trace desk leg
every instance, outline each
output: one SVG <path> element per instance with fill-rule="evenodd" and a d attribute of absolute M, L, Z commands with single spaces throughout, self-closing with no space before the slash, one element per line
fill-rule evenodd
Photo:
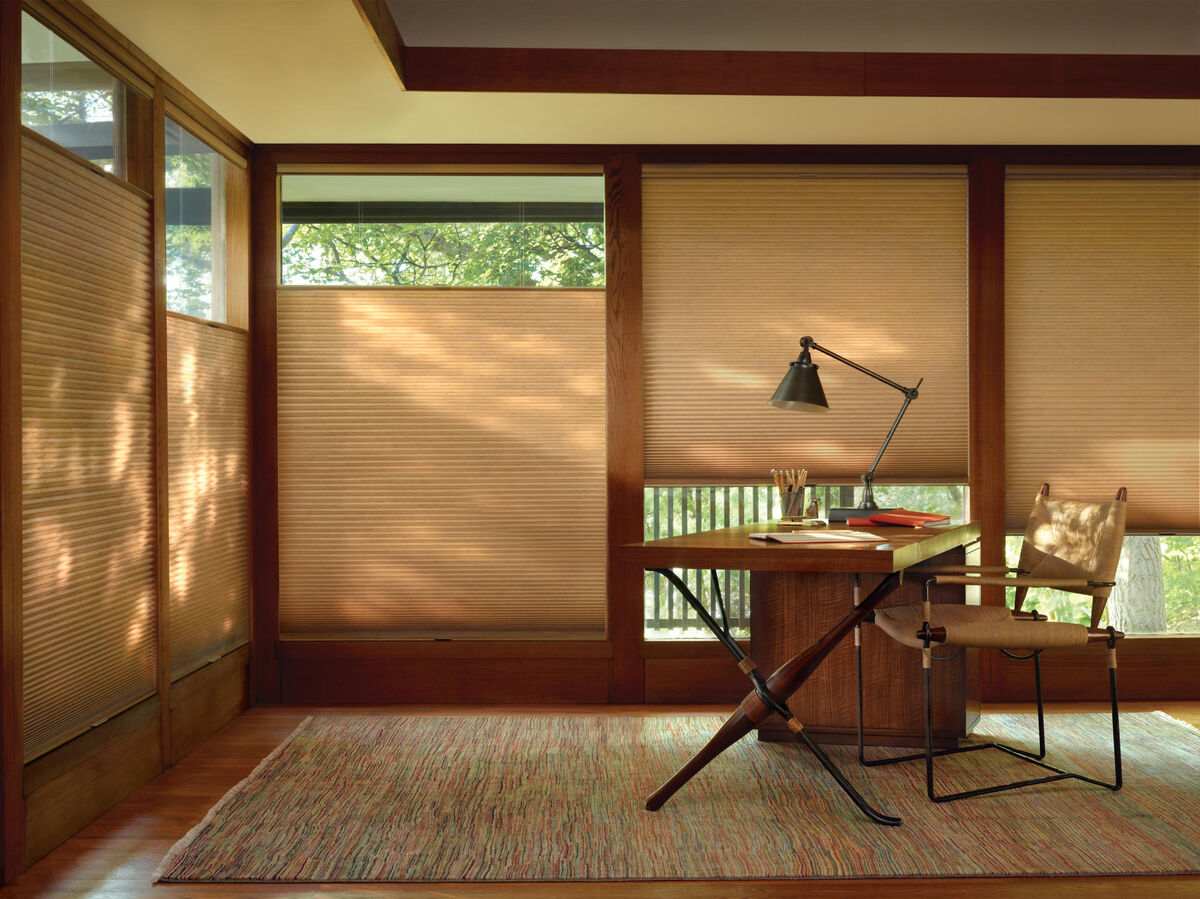
<path fill-rule="evenodd" d="M 843 790 L 868 817 L 880 824 L 899 825 L 901 819 L 882 814 L 867 804 L 832 761 L 804 731 L 798 720 L 778 697 L 791 695 L 814 672 L 821 662 L 845 636 L 899 586 L 901 578 L 897 573 L 888 574 L 865 600 L 820 639 L 780 667 L 765 681 L 736 643 L 729 638 L 727 626 L 718 625 L 686 586 L 668 569 L 655 569 L 673 582 L 687 601 L 731 653 L 756 687 L 707 744 L 647 800 L 646 809 L 653 811 L 659 809 L 672 795 L 713 759 L 772 714 L 780 715 L 798 737 L 814 754 Z"/>

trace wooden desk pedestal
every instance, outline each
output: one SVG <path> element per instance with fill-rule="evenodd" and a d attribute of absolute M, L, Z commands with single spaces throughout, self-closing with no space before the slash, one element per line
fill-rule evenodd
<path fill-rule="evenodd" d="M 842 572 L 754 571 L 751 580 L 751 655 L 764 673 L 770 673 L 796 653 L 796 649 L 814 643 L 851 610 L 855 575 Z M 897 643 L 871 624 L 863 624 L 864 738 L 869 745 L 920 746 L 924 741 L 924 691 L 920 652 Z M 803 685 L 786 700 L 813 737 L 825 743 L 855 743 L 857 738 L 856 654 L 852 636 L 842 641 Z M 952 661 L 933 663 L 934 735 L 937 746 L 951 747 L 972 729 L 979 715 L 978 651 L 970 649 Z M 923 584 L 915 573 L 881 606 L 919 604 L 923 597 Z M 759 739 L 770 741 L 790 739 L 790 732 L 776 715 L 759 725 Z M 963 587 L 936 584 L 930 592 L 933 602 L 963 603 Z M 929 560 L 928 565 L 964 564 L 964 550 L 960 546 Z M 862 574 L 860 595 L 864 598 L 883 576 L 879 574 Z"/>

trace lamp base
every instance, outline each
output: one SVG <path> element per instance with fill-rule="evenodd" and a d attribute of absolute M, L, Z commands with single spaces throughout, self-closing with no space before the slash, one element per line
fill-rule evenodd
<path fill-rule="evenodd" d="M 826 517 L 829 522 L 844 522 L 850 518 L 865 518 L 876 512 L 880 512 L 893 511 L 895 507 L 869 509 L 853 508 L 835 508 L 828 510 Z"/>

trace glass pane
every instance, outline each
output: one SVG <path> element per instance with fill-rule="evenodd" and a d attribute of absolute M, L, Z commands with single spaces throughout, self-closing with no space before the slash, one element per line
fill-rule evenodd
<path fill-rule="evenodd" d="M 1101 627 L 1111 625 L 1128 634 L 1170 633 L 1175 634 L 1200 634 L 1200 536 L 1149 536 L 1125 535 L 1114 589 L 1101 622 Z M 1056 620 L 1090 624 L 1091 601 L 1089 597 L 1042 589 L 1030 590 L 1023 607 L 1047 613 Z M 1016 566 L 1023 538 L 1009 535 L 1006 542 L 1007 565 Z"/>
<path fill-rule="evenodd" d="M 909 510 L 949 515 L 953 522 L 965 521 L 966 491 L 962 485 L 908 485 L 900 486 L 875 484 L 873 490 L 876 504 L 882 508 L 901 508 Z"/>
<path fill-rule="evenodd" d="M 117 101 L 120 82 L 30 15 L 22 13 L 22 48 L 21 124 L 117 175 L 124 175 L 124 164 L 119 151 Z"/>
<path fill-rule="evenodd" d="M 1180 634 L 1200 634 L 1200 536 L 1168 536 L 1161 538 L 1162 570 L 1167 632 Z"/>
<path fill-rule="evenodd" d="M 295 175 L 282 177 L 282 278 L 284 284 L 344 284 L 382 286 L 594 287 L 604 285 L 603 177 L 595 176 L 355 175 Z"/>
<path fill-rule="evenodd" d="M 166 119 L 165 185 L 166 189 L 166 282 L 167 308 L 172 311 L 215 321 L 225 321 L 224 241 L 225 237 L 224 190 L 226 160 L 176 122 Z"/>

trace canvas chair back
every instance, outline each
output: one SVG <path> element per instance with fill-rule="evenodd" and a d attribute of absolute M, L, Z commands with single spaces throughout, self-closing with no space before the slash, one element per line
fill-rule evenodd
<path fill-rule="evenodd" d="M 1044 484 L 1036 497 L 1027 523 L 1018 566 L 1036 577 L 1081 579 L 1102 583 L 1114 581 L 1119 561 L 1126 520 L 1125 488 L 1120 488 L 1114 500 L 1104 503 L 1093 503 L 1049 497 L 1049 486 Z M 1073 589 L 1067 592 L 1093 596 L 1092 626 L 1096 627 L 1111 591 L 1111 585 Z M 1020 587 L 1016 592 L 1015 607 L 1020 610 L 1026 590 Z"/>

